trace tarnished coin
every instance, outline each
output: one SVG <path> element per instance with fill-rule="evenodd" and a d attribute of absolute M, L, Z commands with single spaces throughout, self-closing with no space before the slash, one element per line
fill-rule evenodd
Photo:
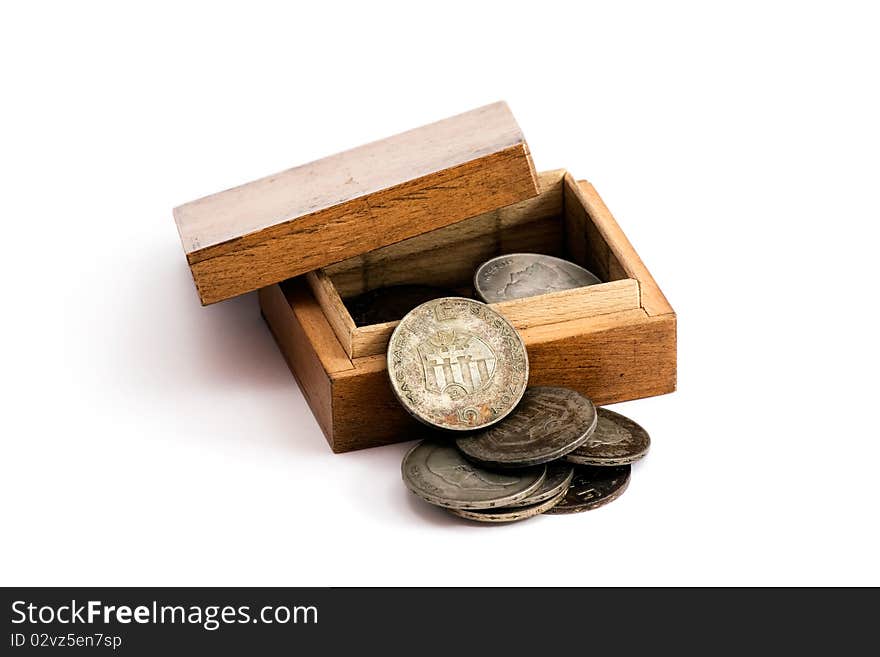
<path fill-rule="evenodd" d="M 566 456 L 570 462 L 584 465 L 611 466 L 630 464 L 646 455 L 650 446 L 649 434 L 639 425 L 630 419 L 618 413 L 602 408 L 598 408 L 598 422 L 595 430 L 584 444 Z"/>
<path fill-rule="evenodd" d="M 565 490 L 560 490 L 555 495 L 543 501 L 525 506 L 510 507 L 486 510 L 447 509 L 453 514 L 474 521 L 490 523 L 509 523 L 529 518 L 547 512 L 560 502 L 565 496 Z"/>
<path fill-rule="evenodd" d="M 579 447 L 589 438 L 597 423 L 596 409 L 591 401 L 574 390 L 554 387 L 532 387 L 527 389 L 522 400 L 513 412 L 500 422 L 488 428 L 458 439 L 455 444 L 471 459 L 488 466 L 501 467 L 518 467 L 541 464 L 560 458 Z"/>
<path fill-rule="evenodd" d="M 417 306 L 432 299 L 456 295 L 453 291 L 442 288 L 424 285 L 398 285 L 374 289 L 346 300 L 346 304 L 353 319 L 358 326 L 389 322 L 399 320 L 408 312 Z"/>
<path fill-rule="evenodd" d="M 491 259 L 479 266 L 474 277 L 474 287 L 478 297 L 488 303 L 493 303 L 597 284 L 602 282 L 598 277 L 577 264 L 548 255 L 524 253 L 504 255 Z"/>
<path fill-rule="evenodd" d="M 392 333 L 387 352 L 387 366 L 393 392 L 407 411 L 417 419 L 429 425 L 450 430 L 473 430 L 491 425 L 510 413 L 522 397 L 528 381 L 528 360 L 525 345 L 515 329 L 500 315 L 485 304 L 474 300 L 455 297 L 445 297 L 421 304 L 406 315 Z"/>
<path fill-rule="evenodd" d="M 563 461 L 559 461 L 547 464 L 547 473 L 540 487 L 526 498 L 517 503 L 511 504 L 508 508 L 518 507 L 538 504 L 556 496 L 560 493 L 567 490 L 571 482 L 574 472 L 574 465 Z"/>
<path fill-rule="evenodd" d="M 609 467 L 576 466 L 573 479 L 563 499 L 546 513 L 558 514 L 583 512 L 602 506 L 616 499 L 622 494 L 628 485 L 630 479 L 631 465 Z"/>
<path fill-rule="evenodd" d="M 468 462 L 452 444 L 425 440 L 413 447 L 405 456 L 402 463 L 402 478 L 410 490 L 432 504 L 443 507 L 461 509 L 482 509 L 507 506 L 525 498 L 538 489 L 546 476 L 546 466 L 499 473 L 486 470 Z"/>

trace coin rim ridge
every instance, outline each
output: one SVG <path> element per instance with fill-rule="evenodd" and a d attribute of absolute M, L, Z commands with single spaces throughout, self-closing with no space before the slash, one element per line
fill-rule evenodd
<path fill-rule="evenodd" d="M 598 423 L 598 406 L 587 396 L 573 389 L 557 386 L 534 386 L 534 388 L 551 388 L 572 390 L 588 401 L 594 408 L 594 420 L 582 436 L 578 438 L 573 447 L 547 457 L 541 457 L 536 461 L 496 461 L 482 460 L 470 454 L 459 445 L 459 441 L 463 441 L 471 436 L 463 436 L 455 440 L 456 447 L 464 454 L 466 458 L 476 464 L 503 469 L 508 469 L 524 467 L 530 467 L 548 463 L 557 460 L 567 458 L 567 455 L 579 448 L 593 435 Z"/>
<path fill-rule="evenodd" d="M 528 351 L 520 333 L 502 314 L 491 308 L 489 304 L 480 300 L 463 297 L 439 297 L 418 305 L 401 318 L 390 336 L 386 353 L 386 370 L 391 389 L 399 405 L 412 417 L 427 426 L 449 432 L 470 432 L 490 427 L 509 415 L 519 404 L 529 384 L 530 367 Z M 445 299 L 462 300 L 481 304 L 487 307 L 505 323 L 510 327 L 522 346 L 525 364 L 524 373 L 525 384 L 508 411 L 498 416 L 489 422 L 478 426 L 452 427 L 432 423 L 414 412 L 403 402 L 391 375 L 391 345 L 395 337 L 400 330 L 406 317 L 428 303 L 433 303 L 439 299 Z"/>
<path fill-rule="evenodd" d="M 552 515 L 559 515 L 579 513 L 597 509 L 616 500 L 628 489 L 632 476 L 632 470 L 630 469 L 622 486 L 617 489 L 608 496 L 597 500 L 593 503 L 567 509 L 560 508 L 556 505 L 544 513 L 549 513 Z"/>
<path fill-rule="evenodd" d="M 533 502 L 528 502 L 528 498 L 526 498 L 510 505 L 505 508 L 520 508 L 534 504 L 538 504 L 552 498 L 555 495 L 561 491 L 567 491 L 573 479 L 576 465 L 568 463 L 562 461 L 571 468 L 569 475 L 564 480 L 564 484 L 560 486 L 559 490 L 545 493 L 545 497 Z M 549 474 L 550 464 L 547 464 L 547 472 L 545 475 L 545 482 L 547 477 Z"/>
<path fill-rule="evenodd" d="M 579 465 L 604 466 L 613 466 L 630 465 L 642 459 L 649 453 L 651 446 L 651 441 L 650 434 L 637 422 L 628 416 L 613 410 L 603 407 L 596 406 L 597 418 L 600 410 L 611 415 L 624 419 L 636 426 L 645 435 L 646 441 L 646 446 L 644 450 L 634 455 L 618 457 L 610 457 L 604 459 L 600 457 L 583 457 L 575 455 L 571 453 L 566 454 L 564 458 L 571 463 Z"/>
<path fill-rule="evenodd" d="M 428 440 L 422 440 L 408 450 L 401 462 L 401 477 L 406 487 L 414 494 L 432 505 L 449 509 L 488 509 L 504 507 L 523 499 L 540 487 L 547 475 L 547 465 L 531 466 L 535 469 L 539 468 L 543 469 L 535 482 L 524 491 L 503 499 L 490 502 L 455 502 L 453 506 L 441 498 L 432 495 L 412 486 L 410 481 L 405 475 L 404 465 L 412 452 L 425 442 L 439 442 Z M 452 444 L 451 449 L 456 449 Z"/>
<path fill-rule="evenodd" d="M 567 493 L 567 487 L 560 491 L 554 496 L 529 506 L 515 507 L 500 507 L 486 511 L 446 508 L 450 513 L 465 519 L 485 524 L 503 524 L 525 520 L 545 513 L 549 511 L 562 501 Z M 535 507 L 547 507 L 536 511 Z"/>

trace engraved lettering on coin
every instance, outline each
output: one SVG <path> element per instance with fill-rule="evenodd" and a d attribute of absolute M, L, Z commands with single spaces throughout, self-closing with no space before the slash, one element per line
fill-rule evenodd
<path fill-rule="evenodd" d="M 595 509 L 616 499 L 624 492 L 630 480 L 631 466 L 627 465 L 611 467 L 584 466 L 578 465 L 575 469 L 574 476 L 565 495 L 561 501 L 546 513 L 553 514 L 576 513 Z"/>
<path fill-rule="evenodd" d="M 546 466 L 542 466 L 498 473 L 486 470 L 467 461 L 452 444 L 433 441 L 422 441 L 410 450 L 403 459 L 401 469 L 404 482 L 411 491 L 432 504 L 449 508 L 481 509 L 506 506 L 524 499 L 539 488 L 546 476 Z"/>
<path fill-rule="evenodd" d="M 541 501 L 526 505 L 514 506 L 496 509 L 482 510 L 448 509 L 450 513 L 473 521 L 488 523 L 506 523 L 522 520 L 542 514 L 556 506 L 566 495 L 566 490 L 559 490 L 549 497 Z"/>
<path fill-rule="evenodd" d="M 642 427 L 627 417 L 601 407 L 598 411 L 598 421 L 596 429 L 587 441 L 577 449 L 568 454 L 566 458 L 571 462 L 585 465 L 608 466 L 623 465 L 635 462 L 646 455 L 650 447 L 650 437 Z"/>
<path fill-rule="evenodd" d="M 479 298 L 490 303 L 534 296 L 546 293 L 571 289 L 601 283 L 600 279 L 587 270 L 574 263 L 548 255 L 520 253 L 500 256 L 487 261 L 478 267 L 474 279 L 474 287 Z"/>
<path fill-rule="evenodd" d="M 565 388 L 547 387 L 531 387 L 526 392 L 522 400 L 515 410 L 503 420 L 494 426 L 458 439 L 456 443 L 459 449 L 472 460 L 489 466 L 500 467 L 520 467 L 548 462 L 562 457 L 586 442 L 596 427 L 597 417 L 595 408 L 591 401 L 576 391 Z"/>
<path fill-rule="evenodd" d="M 427 302 L 416 307 L 402 319 L 390 338 L 387 354 L 387 366 L 394 394 L 407 411 L 417 419 L 431 426 L 454 430 L 467 430 L 484 428 L 507 416 L 523 396 L 528 381 L 528 360 L 525 346 L 515 329 L 501 316 L 484 303 L 459 297 L 445 297 Z"/>

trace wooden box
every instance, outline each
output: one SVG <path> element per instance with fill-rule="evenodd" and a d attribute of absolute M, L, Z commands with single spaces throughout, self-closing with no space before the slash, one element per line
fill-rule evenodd
<path fill-rule="evenodd" d="M 475 268 L 486 259 L 503 253 L 536 252 L 561 256 L 587 267 L 606 283 L 491 305 L 516 326 L 527 345 L 530 365 L 530 385 L 557 385 L 577 389 L 601 405 L 671 392 L 676 386 L 676 315 L 592 185 L 560 170 L 539 174 L 539 196 L 365 254 L 259 291 L 260 306 L 269 326 L 334 452 L 340 452 L 412 439 L 420 427 L 396 402 L 387 379 L 385 348 L 396 322 L 356 327 L 341 298 L 377 287 L 406 283 L 434 284 L 469 292 Z"/>
<path fill-rule="evenodd" d="M 334 453 L 414 439 L 423 428 L 398 405 L 387 379 L 385 349 L 396 322 L 356 327 L 343 299 L 378 287 L 411 283 L 441 286 L 470 297 L 474 270 L 483 261 L 503 253 L 536 252 L 559 256 L 581 264 L 601 278 L 601 284 L 491 305 L 516 326 L 528 348 L 531 385 L 558 385 L 577 389 L 601 405 L 671 392 L 676 384 L 676 315 L 594 188 L 563 170 L 535 174 L 526 143 L 503 102 L 342 154 L 176 208 L 175 215 L 201 301 L 207 304 L 259 287 L 259 305 L 268 325 Z M 332 190 L 347 176 L 354 180 L 356 192 Z M 318 195 L 311 186 L 306 195 L 296 187 L 318 175 Z M 374 171 L 390 158 L 390 172 L 383 178 Z"/>

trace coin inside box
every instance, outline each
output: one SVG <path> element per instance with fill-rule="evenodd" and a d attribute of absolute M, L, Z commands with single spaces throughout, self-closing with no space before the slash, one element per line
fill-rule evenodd
<path fill-rule="evenodd" d="M 595 285 L 491 304 L 518 329 L 528 349 L 531 385 L 569 386 L 589 396 L 596 404 L 607 404 L 674 391 L 676 380 L 676 315 L 593 186 L 562 170 L 537 174 L 538 195 L 329 265 L 259 290 L 262 313 L 333 450 L 339 452 L 412 439 L 425 430 L 398 405 L 387 379 L 385 351 L 396 321 L 357 327 L 344 301 L 367 291 L 392 285 L 417 284 L 451 288 L 463 296 L 471 296 L 474 271 L 481 263 L 500 254 L 523 252 L 540 253 L 566 258 L 588 269 L 604 282 Z"/>

